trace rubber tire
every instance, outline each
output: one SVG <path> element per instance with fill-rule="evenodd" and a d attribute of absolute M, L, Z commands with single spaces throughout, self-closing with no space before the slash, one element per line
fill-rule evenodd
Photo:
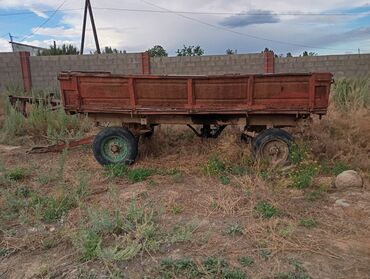
<path fill-rule="evenodd" d="M 95 159 L 102 165 L 119 164 L 123 164 L 127 165 L 132 164 L 135 160 L 137 156 L 138 152 L 138 142 L 136 138 L 127 128 L 119 127 L 109 127 L 103 129 L 95 138 L 92 147 Z M 104 139 L 112 136 L 118 136 L 124 138 L 128 142 L 129 148 L 129 154 L 125 159 L 120 162 L 113 162 L 107 159 L 101 152 L 101 144 L 103 143 Z"/>
<path fill-rule="evenodd" d="M 279 139 L 287 143 L 289 148 L 289 150 L 291 145 L 294 141 L 294 139 L 291 134 L 284 130 L 276 128 L 269 128 L 271 129 L 266 129 L 260 133 L 253 139 L 252 144 L 252 151 L 255 158 L 258 158 L 261 147 L 265 145 L 268 142 L 273 139 Z"/>

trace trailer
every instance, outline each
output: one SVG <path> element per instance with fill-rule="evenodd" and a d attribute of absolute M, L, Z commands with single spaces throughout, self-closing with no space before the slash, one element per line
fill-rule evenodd
<path fill-rule="evenodd" d="M 241 137 L 251 143 L 252 150 L 256 157 L 266 159 L 272 164 L 284 164 L 289 159 L 289 150 L 294 138 L 286 131 L 281 128 L 296 126 L 301 120 L 310 118 L 313 114 L 321 116 L 326 114 L 332 78 L 332 73 L 273 74 L 198 76 L 118 75 L 108 73 L 76 72 L 63 72 L 58 75 L 61 91 L 61 100 L 66 112 L 70 114 L 85 114 L 99 125 L 110 123 L 110 127 L 105 128 L 94 138 L 92 146 L 94 155 L 99 164 L 132 164 L 138 155 L 138 140 L 140 136 L 151 137 L 156 126 L 162 124 L 185 124 L 198 136 L 204 138 L 217 138 L 228 125 L 237 125 L 241 127 Z"/>

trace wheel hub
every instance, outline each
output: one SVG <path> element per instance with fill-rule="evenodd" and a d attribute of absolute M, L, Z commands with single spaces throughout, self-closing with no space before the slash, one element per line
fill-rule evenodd
<path fill-rule="evenodd" d="M 272 165 L 277 165 L 285 163 L 288 159 L 289 155 L 289 147 L 287 143 L 279 139 L 275 139 L 268 142 L 263 146 L 262 151 L 263 158 L 264 158 L 269 161 Z"/>

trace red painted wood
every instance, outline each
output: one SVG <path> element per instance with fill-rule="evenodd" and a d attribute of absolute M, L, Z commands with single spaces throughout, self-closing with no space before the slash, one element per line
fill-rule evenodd
<path fill-rule="evenodd" d="M 30 58 L 30 53 L 28 52 L 19 52 L 21 69 L 22 74 L 23 86 L 25 92 L 27 92 L 31 91 L 32 87 L 32 83 L 31 74 L 29 56 Z"/>

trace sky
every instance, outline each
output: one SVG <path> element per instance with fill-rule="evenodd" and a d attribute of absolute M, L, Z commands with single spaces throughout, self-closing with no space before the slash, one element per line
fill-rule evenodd
<path fill-rule="evenodd" d="M 142 52 L 156 45 L 162 45 L 172 57 L 184 45 L 200 45 L 207 54 L 224 54 L 227 49 L 237 50 L 237 53 L 256 53 L 268 48 L 273 50 L 277 54 L 285 54 L 289 52 L 296 56 L 305 51 L 321 54 L 370 53 L 370 2 L 359 0 L 312 0 L 308 1 L 294 0 L 261 0 L 257 1 L 239 0 L 174 0 L 170 1 L 158 0 L 90 0 L 92 6 L 100 44 L 101 47 L 108 46 L 129 52 Z M 47 48 L 54 40 L 59 44 L 68 43 L 80 47 L 84 0 L 0 0 L 0 52 L 11 51 L 8 32 L 13 36 L 15 41 Z M 94 50 L 94 43 L 90 21 L 88 19 L 87 26 L 85 54 Z"/>

